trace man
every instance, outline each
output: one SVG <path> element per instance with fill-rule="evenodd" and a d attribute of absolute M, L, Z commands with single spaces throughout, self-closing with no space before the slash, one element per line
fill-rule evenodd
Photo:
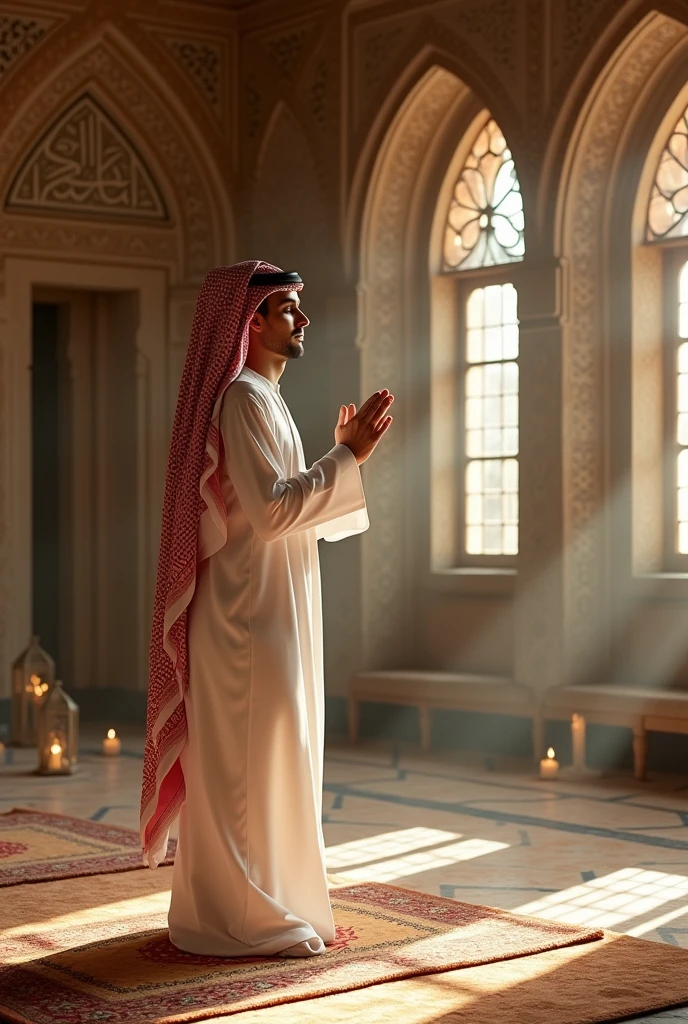
<path fill-rule="evenodd" d="M 174 870 L 169 921 L 171 942 L 190 953 L 221 956 L 271 955 L 306 956 L 322 953 L 335 936 L 325 873 L 321 816 L 324 711 L 321 602 L 317 538 L 335 540 L 366 530 L 368 522 L 359 469 L 390 426 L 392 395 L 378 391 L 357 411 L 354 405 L 340 407 L 333 449 L 307 470 L 297 428 L 280 393 L 279 379 L 288 360 L 302 356 L 307 318 L 300 307 L 301 277 L 252 262 L 211 271 L 200 293 L 179 396 L 168 465 L 151 650 L 151 677 L 142 805 L 144 861 L 153 867 L 164 857 L 170 823 L 180 811 L 179 840 Z"/>

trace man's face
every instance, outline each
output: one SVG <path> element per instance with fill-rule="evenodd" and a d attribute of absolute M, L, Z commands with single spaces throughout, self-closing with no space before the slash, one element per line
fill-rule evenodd
<path fill-rule="evenodd" d="M 270 351 L 287 358 L 299 358 L 303 353 L 304 329 L 310 322 L 301 309 L 298 293 L 293 290 L 274 293 L 268 296 L 268 312 L 266 317 L 256 312 L 254 319 L 257 322 L 253 325 L 262 346 Z"/>

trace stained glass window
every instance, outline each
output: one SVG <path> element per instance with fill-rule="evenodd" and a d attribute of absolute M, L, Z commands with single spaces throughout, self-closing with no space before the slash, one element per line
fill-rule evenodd
<path fill-rule="evenodd" d="M 675 127 L 661 156 L 650 197 L 646 238 L 649 242 L 675 237 L 683 237 L 688 235 L 688 109 L 682 115 Z"/>
<path fill-rule="evenodd" d="M 680 554 L 688 554 L 688 339 L 688 319 L 688 263 L 683 266 L 679 275 L 678 300 L 678 328 L 679 342 L 677 350 L 676 377 L 676 432 L 675 439 L 678 447 L 677 458 L 677 549 Z"/>
<path fill-rule="evenodd" d="M 467 553 L 474 555 L 516 555 L 518 550 L 519 366 L 519 333 L 517 313 L 517 292 L 512 284 L 498 284 L 472 290 L 468 297 L 466 311 L 465 442 L 466 465 L 465 488 L 465 544 Z"/>
<path fill-rule="evenodd" d="M 454 188 L 447 219 L 444 242 L 444 271 L 473 269 L 523 260 L 525 251 L 523 201 L 513 159 L 504 137 L 496 122 L 491 119 L 480 132 L 468 157 Z"/>

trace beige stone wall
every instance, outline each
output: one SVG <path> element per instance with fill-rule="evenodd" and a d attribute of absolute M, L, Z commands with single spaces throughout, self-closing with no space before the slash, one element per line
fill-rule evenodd
<path fill-rule="evenodd" d="M 653 440 L 660 398 L 651 381 L 656 360 L 651 317 L 658 277 L 639 245 L 643 205 L 659 139 L 681 102 L 685 106 L 688 0 L 39 0 L 6 6 L 0 18 L 0 218 L 3 281 L 11 267 L 31 263 L 30 284 L 55 285 L 41 276 L 41 265 L 67 260 L 74 267 L 99 268 L 97 285 L 74 271 L 70 287 L 103 289 L 109 267 L 163 275 L 164 299 L 158 311 L 162 351 L 147 357 L 146 372 L 167 397 L 156 409 L 140 462 L 155 482 L 142 514 L 148 536 L 154 531 L 165 444 L 197 283 L 212 264 L 255 256 L 300 270 L 307 281 L 304 303 L 312 320 L 304 361 L 287 369 L 283 385 L 313 459 L 330 446 L 335 410 L 380 386 L 391 386 L 398 398 L 394 431 L 364 470 L 373 526 L 365 537 L 323 547 L 328 690 L 343 694 L 350 672 L 363 665 L 470 669 L 511 673 L 521 681 L 543 688 L 567 680 L 613 679 L 667 685 L 688 680 L 688 653 L 681 638 L 688 608 L 688 578 L 663 573 L 655 557 L 659 497 L 652 494 Z M 443 429 L 432 387 L 448 315 L 436 286 L 438 208 L 475 120 L 489 110 L 505 133 L 515 157 L 526 208 L 527 258 L 519 269 L 522 409 L 521 410 L 521 545 L 517 571 L 463 572 L 438 564 L 432 555 L 430 497 L 437 462 L 431 439 Z M 5 288 L 0 308 L 0 659 L 4 665 L 24 642 L 31 597 L 23 549 L 14 543 L 31 498 L 17 457 L 23 412 L 17 408 L 17 388 L 26 377 L 26 311 Z M 115 209 L 94 194 L 70 209 L 46 187 L 46 140 L 85 95 L 95 106 L 75 110 L 89 124 L 99 124 L 124 154 L 122 166 L 137 177 L 137 203 Z M 154 544 L 147 544 L 141 595 L 151 586 Z"/>

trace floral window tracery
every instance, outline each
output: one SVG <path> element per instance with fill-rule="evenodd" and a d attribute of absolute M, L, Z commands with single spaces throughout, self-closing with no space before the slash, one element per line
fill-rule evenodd
<path fill-rule="evenodd" d="M 681 116 L 672 132 L 660 158 L 649 201 L 646 237 L 647 241 L 659 241 L 669 238 L 688 236 L 688 108 Z"/>
<path fill-rule="evenodd" d="M 513 158 L 503 134 L 494 119 L 490 119 L 478 135 L 454 188 L 447 219 L 444 241 L 444 271 L 464 270 L 504 264 L 522 260 L 525 254 L 524 219 L 522 196 Z"/>

